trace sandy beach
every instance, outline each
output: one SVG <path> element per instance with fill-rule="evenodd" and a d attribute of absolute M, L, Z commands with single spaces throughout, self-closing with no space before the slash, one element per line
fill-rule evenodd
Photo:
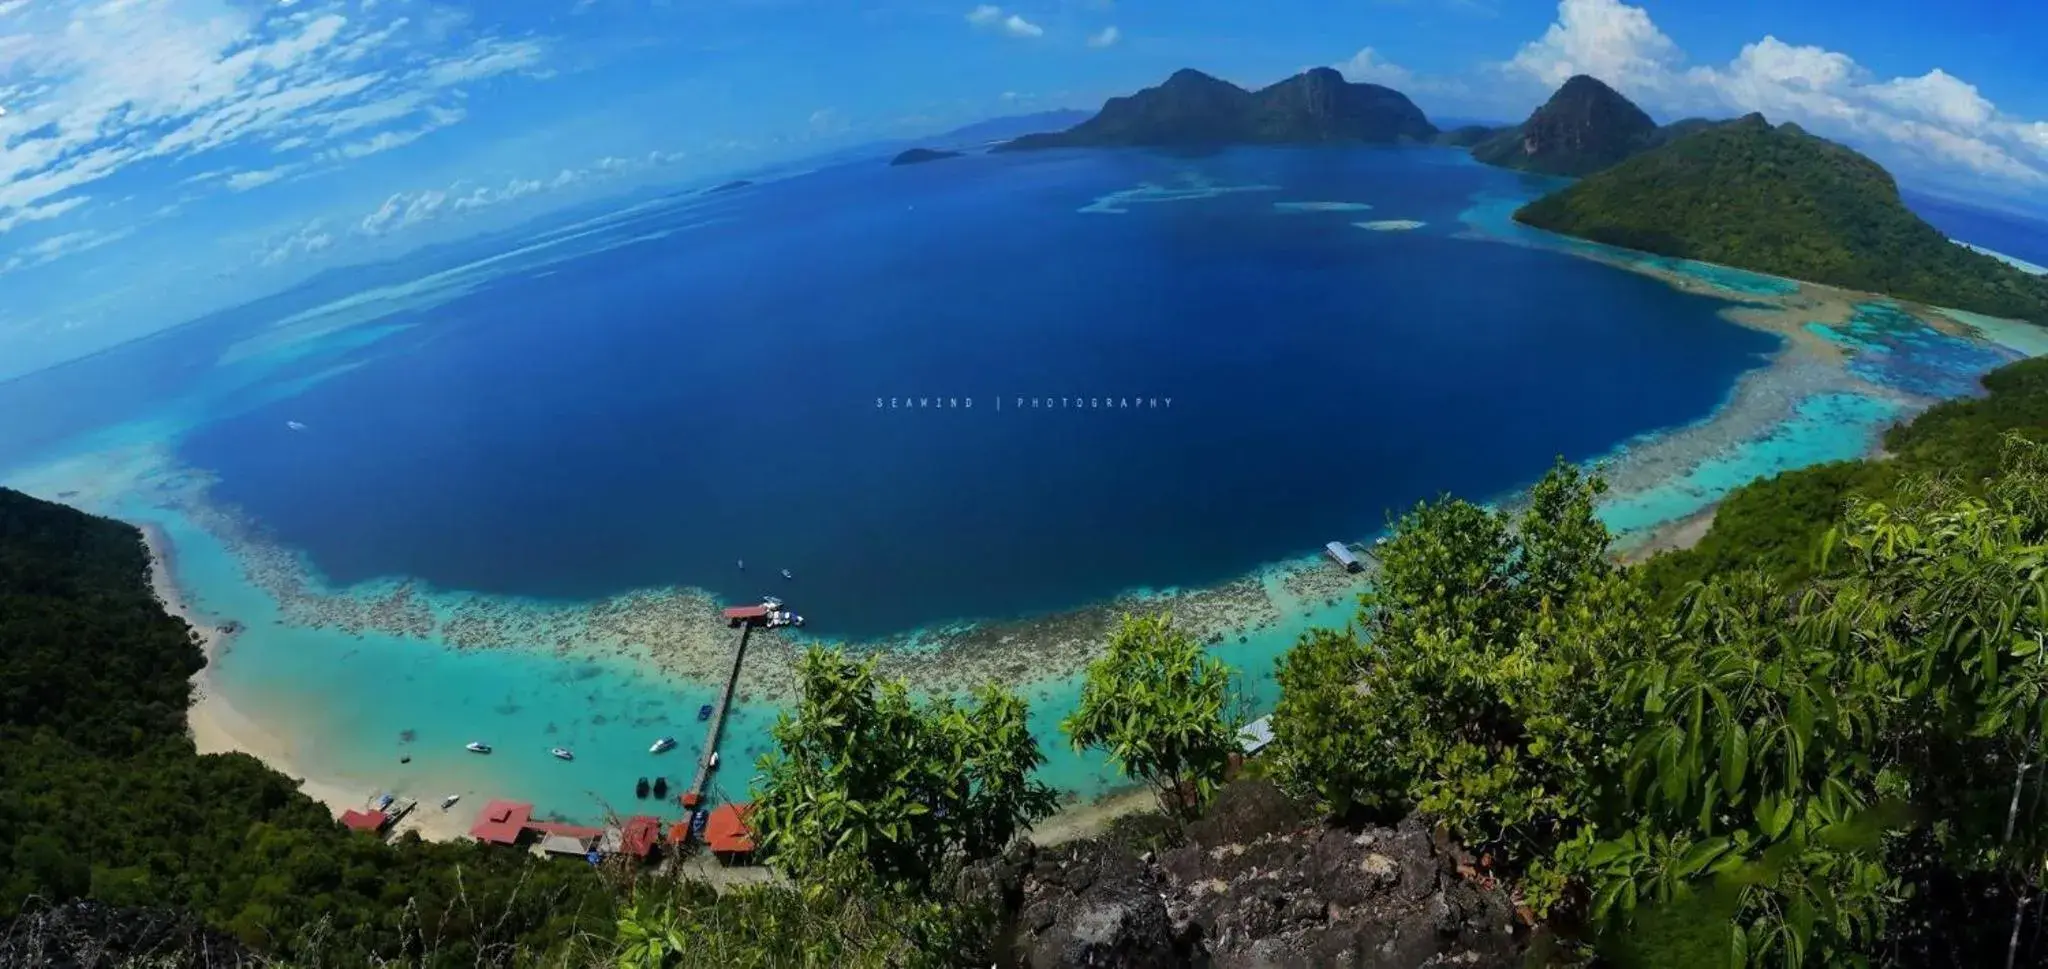
<path fill-rule="evenodd" d="M 296 763 L 289 743 L 231 706 L 212 680 L 212 673 L 227 654 L 232 636 L 222 631 L 224 620 L 198 615 L 174 582 L 169 541 L 156 527 L 141 526 L 150 555 L 152 590 L 168 612 L 185 620 L 196 634 L 207 664 L 194 678 L 194 701 L 188 716 L 188 729 L 199 754 L 247 753 L 280 773 L 298 780 L 300 790 L 325 805 L 338 818 L 345 810 L 365 808 L 377 786 L 365 780 L 309 773 Z M 409 830 L 428 840 L 464 839 L 476 805 L 461 805 L 446 813 L 433 804 L 421 804 L 393 829 L 393 836 Z"/>

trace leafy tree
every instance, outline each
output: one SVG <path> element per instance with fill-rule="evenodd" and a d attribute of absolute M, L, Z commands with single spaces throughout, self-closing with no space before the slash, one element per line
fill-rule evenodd
<path fill-rule="evenodd" d="M 1629 721 L 1603 694 L 1604 672 L 1649 637 L 1647 599 L 1604 557 L 1609 535 L 1592 512 L 1605 484 L 1560 461 L 1532 491 L 1528 507 L 1518 516 L 1450 499 L 1419 506 L 1399 521 L 1378 553 L 1380 569 L 1362 603 L 1361 633 L 1313 633 L 1280 661 L 1282 696 L 1274 721 L 1282 780 L 1342 813 L 1356 806 L 1422 811 L 1440 820 L 1454 835 L 1519 870 L 1533 867 L 1532 900 L 1543 909 L 1562 898 L 1563 879 L 1544 869 L 1554 846 L 1576 838 L 1593 813 L 1596 792 L 1586 778 L 1618 769 Z"/>
<path fill-rule="evenodd" d="M 780 751 L 764 756 L 751 824 L 766 855 L 793 877 L 829 881 L 860 881 L 872 876 L 893 889 L 920 890 L 930 886 L 950 861 L 985 857 L 1000 851 L 1019 833 L 1056 810 L 1056 793 L 1030 775 L 1044 760 L 1027 725 L 1027 706 L 1022 700 L 991 685 L 980 690 L 965 708 L 949 698 L 914 703 L 904 682 L 877 678 L 873 659 L 856 661 L 835 650 L 811 649 L 799 663 L 800 698 L 793 712 L 784 713 L 772 731 Z"/>
<path fill-rule="evenodd" d="M 1237 699 L 1230 669 L 1187 633 L 1173 628 L 1170 617 L 1126 615 L 1111 639 L 1105 654 L 1088 666 L 1079 707 L 1061 724 L 1076 750 L 1101 748 L 1125 775 L 1153 785 L 1170 815 L 1192 818 L 1224 779 L 1231 755 L 1239 750 L 1238 727 L 1231 722 Z"/>

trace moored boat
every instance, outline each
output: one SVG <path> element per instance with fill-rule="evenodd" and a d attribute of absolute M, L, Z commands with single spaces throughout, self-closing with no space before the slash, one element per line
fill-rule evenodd
<path fill-rule="evenodd" d="M 668 790 L 668 783 L 666 777 L 658 777 L 653 780 L 652 793 L 655 798 L 666 799 Z"/>
<path fill-rule="evenodd" d="M 636 783 L 635 794 L 637 798 L 645 799 L 648 796 L 650 787 L 649 780 L 645 777 L 640 777 Z"/>
<path fill-rule="evenodd" d="M 566 748 L 561 747 L 551 748 L 551 755 L 559 759 L 567 761 L 575 759 L 573 753 Z"/>
<path fill-rule="evenodd" d="M 488 754 L 492 752 L 491 746 L 479 741 L 473 741 L 465 745 L 465 749 L 473 753 Z"/>
<path fill-rule="evenodd" d="M 784 569 L 780 572 L 785 579 L 793 579 L 793 575 L 789 569 Z"/>
<path fill-rule="evenodd" d="M 650 747 L 650 753 L 657 754 L 664 752 L 676 746 L 677 742 L 675 738 L 671 736 L 664 736 L 653 743 Z"/>
<path fill-rule="evenodd" d="M 446 796 L 441 802 L 440 806 L 444 811 L 450 808 L 460 799 L 461 795 L 459 793 Z"/>

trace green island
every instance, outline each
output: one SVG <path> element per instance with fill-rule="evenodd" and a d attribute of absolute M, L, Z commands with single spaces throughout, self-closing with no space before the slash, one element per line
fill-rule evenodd
<path fill-rule="evenodd" d="M 1854 151 L 1787 124 L 1773 126 L 1754 113 L 1736 121 L 1701 127 L 1662 146 L 1640 152 L 1520 209 L 1514 218 L 1531 226 L 1610 245 L 1724 265 L 2000 317 L 2048 322 L 2048 281 L 1955 244 L 1904 206 L 1893 178 L 1877 163 Z"/>
<path fill-rule="evenodd" d="M 995 146 L 994 151 L 1087 147 L 1215 147 L 1239 144 L 1384 144 L 1432 142 L 1440 133 L 1403 93 L 1380 85 L 1349 82 L 1335 69 L 1320 66 L 1253 92 L 1193 69 L 1180 69 L 1160 85 L 1108 101 L 1095 116 L 1062 132 L 1031 134 Z"/>
<path fill-rule="evenodd" d="M 1793 471 L 1734 492 L 1696 546 L 1627 564 L 1594 513 L 1604 482 L 1560 462 L 1514 514 L 1446 496 L 1398 519 L 1348 629 L 1313 631 L 1280 660 L 1270 742 L 1245 759 L 1242 703 L 1230 671 L 1164 616 L 1129 616 L 1088 671 L 1079 709 L 1060 726 L 1069 743 L 1102 751 L 1139 792 L 1062 835 L 1024 700 L 993 684 L 962 698 L 920 699 L 861 660 L 815 650 L 801 662 L 799 699 L 777 725 L 749 818 L 772 879 L 722 882 L 682 856 L 652 870 L 620 855 L 590 866 L 477 844 L 387 843 L 344 829 L 290 780 L 245 755 L 196 755 L 182 722 L 202 658 L 192 631 L 156 602 L 137 529 L 3 490 L 0 494 L 0 884 L 0 965 L 75 964 L 87 951 L 115 966 L 873 966 L 1330 964 L 1344 952 L 1380 951 L 1378 965 L 2035 965 L 2042 959 L 2048 717 L 2048 358 L 1992 372 L 1984 398 L 1943 403 L 1886 435 L 1887 458 Z"/>

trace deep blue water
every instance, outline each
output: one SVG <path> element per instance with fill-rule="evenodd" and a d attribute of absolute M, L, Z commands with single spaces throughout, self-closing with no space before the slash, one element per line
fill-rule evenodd
<path fill-rule="evenodd" d="M 697 585 L 736 599 L 785 590 L 823 634 L 878 635 L 954 618 L 1008 616 L 1072 607 L 1128 588 L 1203 584 L 1380 527 L 1389 511 L 1446 491 L 1485 498 L 1532 480 L 1554 456 L 1588 459 L 1637 434 L 1702 418 L 1777 341 L 1717 319 L 1721 303 L 1569 255 L 1457 237 L 1459 212 L 1478 194 L 1530 194 L 1536 185 L 1446 151 L 1254 150 L 1189 159 L 1128 152 L 977 156 L 909 168 L 856 164 L 654 210 L 616 226 L 604 252 L 488 280 L 455 300 L 389 317 L 412 328 L 348 352 L 353 368 L 296 394 L 203 422 L 179 443 L 182 458 L 218 474 L 215 497 L 242 507 L 337 582 L 405 574 L 448 588 L 579 600 L 656 584 Z M 244 318 L 159 339 L 138 382 L 150 390 L 220 378 L 219 352 L 260 327 Z M 1215 186 L 1278 186 L 1082 213 L 1095 199 L 1149 182 L 1185 190 L 1193 177 Z M 52 401 L 114 363 L 89 363 L 0 392 Z M 1170 407 L 1017 409 L 1017 397 L 1158 398 Z M 971 408 L 888 408 L 887 397 L 971 399 Z M 1285 201 L 1368 202 L 1365 211 L 1278 211 Z M 1354 221 L 1421 219 L 1415 232 L 1367 232 Z M 331 359 L 278 369 L 268 382 L 332 365 Z"/>
<path fill-rule="evenodd" d="M 2008 212 L 1997 211 L 1939 198 L 1906 193 L 1904 199 L 1916 213 L 1951 237 L 2038 265 L 2048 266 L 2048 222 Z"/>

